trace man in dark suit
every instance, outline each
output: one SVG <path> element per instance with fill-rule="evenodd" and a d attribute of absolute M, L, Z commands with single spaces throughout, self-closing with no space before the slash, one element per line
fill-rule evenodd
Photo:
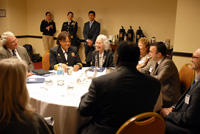
<path fill-rule="evenodd" d="M 50 60 L 49 58 L 50 66 L 50 70 L 55 69 L 55 71 L 58 67 L 58 64 L 63 62 L 62 67 L 65 68 L 68 66 L 72 66 L 74 67 L 74 71 L 78 71 L 81 67 L 82 69 L 82 64 L 76 47 L 72 46 L 71 45 L 71 36 L 69 32 L 63 31 L 58 36 L 57 41 L 57 45 L 59 45 L 51 49 L 50 50 Z"/>
<path fill-rule="evenodd" d="M 27 64 L 29 73 L 30 72 L 34 69 L 34 66 L 28 54 L 26 49 L 24 47 L 20 46 L 18 46 L 18 41 L 14 34 L 12 32 L 8 31 L 9 32 L 4 32 L 1 36 L 1 37 L 0 41 L 1 39 L 2 47 L 0 49 L 0 60 L 2 59 L 14 57 L 18 58 L 20 60 L 24 60 Z"/>
<path fill-rule="evenodd" d="M 98 77 L 93 79 L 88 92 L 82 96 L 79 106 L 80 116 L 92 116 L 91 121 L 83 127 L 80 131 L 81 134 L 115 134 L 116 132 L 123 123 L 132 117 L 136 115 L 144 112 L 153 111 L 154 106 L 157 100 L 158 96 L 160 92 L 160 82 L 156 79 L 151 76 L 141 73 L 136 69 L 140 54 L 140 51 L 137 45 L 130 42 L 124 41 L 120 43 L 115 52 L 114 61 L 117 67 L 117 71 L 109 74 Z"/>
<path fill-rule="evenodd" d="M 200 126 L 199 128 L 200 120 L 200 113 L 199 115 L 200 109 L 200 48 L 194 52 L 191 60 L 192 64 L 192 69 L 196 71 L 197 75 L 197 76 L 192 84 L 188 90 L 184 93 L 176 104 L 169 108 L 163 108 L 160 112 L 160 113 L 166 120 L 166 134 L 196 134 L 200 133 Z"/>
<path fill-rule="evenodd" d="M 95 19 L 95 12 L 93 11 L 89 11 L 88 15 L 89 17 L 89 21 L 84 24 L 83 35 L 84 35 L 85 45 L 84 43 L 85 48 L 85 52 L 86 62 L 87 66 L 90 66 L 91 65 L 92 57 L 92 53 L 95 49 L 94 45 L 97 37 L 99 35 L 100 31 L 100 23 L 99 23 L 93 19 Z"/>
<path fill-rule="evenodd" d="M 170 57 L 166 56 L 166 49 L 167 51 L 165 44 L 162 42 L 156 42 L 150 46 L 150 55 L 152 60 L 148 62 L 147 66 L 144 66 L 146 67 L 140 69 L 141 72 L 149 74 L 159 80 L 160 80 L 161 84 L 161 90 L 163 101 L 163 107 L 169 107 L 176 103 L 181 95 L 180 88 L 180 83 L 178 71 L 174 63 L 171 59 Z"/>

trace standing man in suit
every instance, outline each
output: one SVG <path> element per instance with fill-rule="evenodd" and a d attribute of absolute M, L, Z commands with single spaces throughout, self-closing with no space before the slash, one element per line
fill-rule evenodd
<path fill-rule="evenodd" d="M 18 41 L 14 34 L 12 32 L 8 31 L 6 32 L 4 32 L 1 36 L 1 40 L 0 38 L 2 46 L 0 49 L 0 60 L 2 59 L 14 57 L 18 58 L 19 60 L 23 60 L 27 63 L 28 67 L 28 71 L 31 72 L 34 68 L 34 66 L 27 52 L 27 50 L 23 47 L 22 46 L 18 46 Z"/>
<path fill-rule="evenodd" d="M 200 120 L 200 113 L 199 115 L 200 107 L 200 48 L 194 52 L 191 60 L 192 64 L 192 69 L 196 71 L 197 76 L 194 80 L 192 84 L 188 90 L 184 93 L 176 104 L 169 108 L 163 108 L 160 112 L 160 113 L 164 118 L 165 116 L 166 124 L 166 134 L 198 134 L 200 131 L 200 126 L 199 128 Z"/>
<path fill-rule="evenodd" d="M 177 102 L 181 94 L 180 89 L 180 83 L 178 71 L 174 63 L 171 59 L 171 58 L 166 56 L 166 49 L 167 51 L 165 44 L 162 42 L 155 42 L 155 43 L 151 45 L 150 49 L 150 53 L 149 53 L 152 59 L 145 67 L 140 69 L 141 72 L 149 74 L 154 77 L 161 81 L 161 90 L 163 101 L 163 107 L 169 107 L 173 105 L 173 104 Z"/>
<path fill-rule="evenodd" d="M 131 42 L 125 41 L 121 41 L 115 52 L 114 59 L 117 69 L 117 71 L 109 74 L 98 77 L 93 79 L 88 91 L 85 95 L 82 96 L 81 101 L 79 105 L 79 109 L 81 116 L 92 116 L 91 121 L 82 128 L 80 132 L 82 134 L 115 134 L 119 127 L 126 121 L 132 117 L 136 115 L 144 112 L 153 111 L 154 106 L 160 93 L 160 82 L 156 79 L 151 76 L 144 74 L 139 72 L 136 68 L 140 55 L 140 51 L 137 45 Z"/>
<path fill-rule="evenodd" d="M 50 50 L 49 63 L 50 61 L 50 70 L 54 69 L 57 70 L 59 62 L 60 63 L 62 63 L 62 67 L 65 68 L 68 66 L 73 66 L 74 71 L 78 71 L 81 67 L 82 69 L 82 64 L 76 47 L 72 46 L 71 45 L 71 36 L 69 32 L 63 31 L 58 35 L 57 42 L 57 46 L 51 49 Z"/>
<path fill-rule="evenodd" d="M 73 20 L 74 15 L 73 12 L 69 11 L 71 12 L 68 12 L 67 17 L 68 17 L 68 21 L 63 23 L 62 27 L 61 32 L 64 31 L 66 31 L 70 33 L 71 34 L 71 38 L 72 42 L 71 40 L 71 45 L 77 47 L 78 49 L 79 45 L 77 41 L 78 40 L 77 36 L 78 24 L 77 22 Z"/>
<path fill-rule="evenodd" d="M 92 53 L 95 49 L 95 46 L 94 46 L 96 39 L 100 32 L 100 23 L 99 23 L 93 19 L 95 19 L 95 12 L 93 11 L 89 11 L 88 15 L 89 19 L 89 21 L 84 24 L 83 35 L 84 35 L 85 45 L 84 43 L 85 48 L 85 52 L 86 62 L 87 66 L 91 66 L 92 57 Z"/>

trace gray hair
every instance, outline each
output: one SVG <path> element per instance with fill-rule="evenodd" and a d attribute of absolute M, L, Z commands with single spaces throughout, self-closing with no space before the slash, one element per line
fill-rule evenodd
<path fill-rule="evenodd" d="M 4 32 L 1 36 L 0 41 L 2 46 L 6 44 L 7 42 L 8 37 L 12 37 L 15 36 L 12 32 L 8 31 L 6 32 Z"/>
<path fill-rule="evenodd" d="M 102 39 L 102 42 L 105 46 L 105 48 L 104 48 L 106 51 L 110 49 L 110 42 L 108 38 L 106 38 L 108 37 L 102 34 L 98 36 L 96 40 L 98 39 Z"/>

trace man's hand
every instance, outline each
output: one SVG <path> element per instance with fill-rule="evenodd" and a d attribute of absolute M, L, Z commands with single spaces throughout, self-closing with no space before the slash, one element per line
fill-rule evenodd
<path fill-rule="evenodd" d="M 174 110 L 173 109 L 172 107 L 168 108 L 162 108 L 160 112 L 160 115 L 164 117 L 165 117 Z"/>

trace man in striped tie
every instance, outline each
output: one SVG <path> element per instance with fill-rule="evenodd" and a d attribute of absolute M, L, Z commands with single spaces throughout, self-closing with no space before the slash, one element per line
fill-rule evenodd
<path fill-rule="evenodd" d="M 192 69 L 196 71 L 197 75 L 194 81 L 187 91 L 181 96 L 179 100 L 176 104 L 169 108 L 163 108 L 160 112 L 160 113 L 164 118 L 165 116 L 166 124 L 166 134 L 196 134 L 200 132 L 200 126 L 199 128 L 200 120 L 200 113 L 199 115 L 200 109 L 200 48 L 198 48 L 193 54 L 192 58 L 191 59 L 192 65 Z"/>

